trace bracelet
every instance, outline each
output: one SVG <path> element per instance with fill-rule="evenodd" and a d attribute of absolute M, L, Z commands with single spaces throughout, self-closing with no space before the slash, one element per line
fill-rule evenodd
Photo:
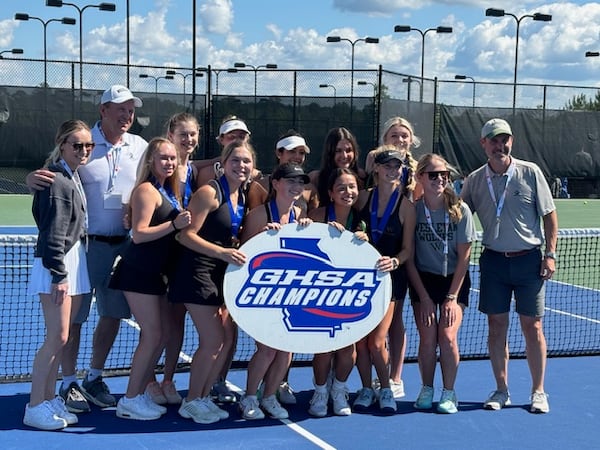
<path fill-rule="evenodd" d="M 174 218 L 171 222 L 172 225 L 174 230 L 176 231 L 180 231 L 179 230 L 176 226 L 175 224 L 175 220 Z"/>
<path fill-rule="evenodd" d="M 392 270 L 396 270 L 399 266 L 399 262 L 398 258 L 394 257 L 392 259 L 391 257 L 392 265 Z"/>
<path fill-rule="evenodd" d="M 457 295 L 448 293 L 446 296 L 447 299 L 451 300 L 455 300 L 457 299 Z"/>

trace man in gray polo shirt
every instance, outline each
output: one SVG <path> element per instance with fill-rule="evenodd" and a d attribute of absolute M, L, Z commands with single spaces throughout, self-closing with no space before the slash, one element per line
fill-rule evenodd
<path fill-rule="evenodd" d="M 511 157 L 513 135 L 510 125 L 504 120 L 495 118 L 486 122 L 482 129 L 480 142 L 488 158 L 487 163 L 469 175 L 465 181 L 461 195 L 473 212 L 477 214 L 482 225 L 484 250 L 480 259 L 481 280 L 479 310 L 487 315 L 489 328 L 488 344 L 491 363 L 497 387 L 484 404 L 485 409 L 498 410 L 511 403 L 507 382 L 509 353 L 507 338 L 511 297 L 514 296 L 527 349 L 527 357 L 532 379 L 531 412 L 544 413 L 549 411 L 547 395 L 544 391 L 544 378 L 546 363 L 546 341 L 543 331 L 542 318 L 544 313 L 545 281 L 551 278 L 555 270 L 558 223 L 556 211 L 550 189 L 542 172 L 536 164 Z"/>

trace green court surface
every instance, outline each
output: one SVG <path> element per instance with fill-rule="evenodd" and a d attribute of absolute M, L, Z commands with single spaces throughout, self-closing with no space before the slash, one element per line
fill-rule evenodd
<path fill-rule="evenodd" d="M 557 199 L 555 201 L 557 206 L 560 228 L 596 228 L 600 227 L 600 199 Z M 0 218 L 0 226 L 35 225 L 31 213 L 31 204 L 32 196 L 25 195 L 4 194 L 0 196 L 0 211 L 2 211 Z"/>

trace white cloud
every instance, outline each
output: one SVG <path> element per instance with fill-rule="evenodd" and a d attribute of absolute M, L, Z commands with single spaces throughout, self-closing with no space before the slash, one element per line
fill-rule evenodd
<path fill-rule="evenodd" d="M 220 34 L 228 34 L 231 30 L 234 15 L 232 2 L 229 0 L 207 0 L 200 7 L 199 13 L 203 29 L 211 33 Z"/>
<path fill-rule="evenodd" d="M 12 48 L 14 45 L 13 38 L 14 40 L 13 31 L 18 25 L 18 22 L 9 18 L 8 20 L 4 20 L 0 21 L 0 47 L 2 47 L 2 50 L 7 49 L 10 47 Z"/>

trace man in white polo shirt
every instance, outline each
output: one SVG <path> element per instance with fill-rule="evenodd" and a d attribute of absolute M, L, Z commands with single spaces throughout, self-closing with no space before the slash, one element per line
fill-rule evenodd
<path fill-rule="evenodd" d="M 536 164 L 511 157 L 513 134 L 510 126 L 505 120 L 496 118 L 486 122 L 482 129 L 480 142 L 488 158 L 487 163 L 469 175 L 465 181 L 461 195 L 473 213 L 477 213 L 483 229 L 483 242 L 484 250 L 480 259 L 481 280 L 479 309 L 488 316 L 489 333 L 488 342 L 491 363 L 496 382 L 496 389 L 484 403 L 484 409 L 497 410 L 511 403 L 507 382 L 509 352 L 507 341 L 510 305 L 513 294 L 526 344 L 528 362 L 532 378 L 531 413 L 545 413 L 549 411 L 547 395 L 544 390 L 544 380 L 547 350 L 542 321 L 545 296 L 545 281 L 550 279 L 555 271 L 556 249 L 558 226 L 556 210 L 548 184 L 540 168 Z"/>

